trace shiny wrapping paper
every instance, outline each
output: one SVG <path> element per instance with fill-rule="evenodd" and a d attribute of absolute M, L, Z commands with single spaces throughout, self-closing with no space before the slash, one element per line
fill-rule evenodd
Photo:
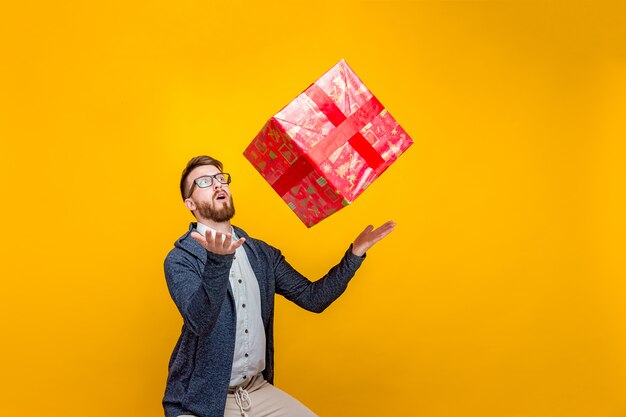
<path fill-rule="evenodd" d="M 353 201 L 403 153 L 414 142 L 360 80 L 345 61 L 343 59 L 268 121 L 244 152 L 245 156 L 308 228 L 312 226 Z"/>

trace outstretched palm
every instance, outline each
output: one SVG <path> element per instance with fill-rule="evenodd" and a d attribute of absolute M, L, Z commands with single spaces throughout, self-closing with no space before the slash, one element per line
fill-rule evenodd
<path fill-rule="evenodd" d="M 392 221 L 388 221 L 378 228 L 376 229 L 371 225 L 367 226 L 357 237 L 353 242 L 352 251 L 353 255 L 361 256 L 377 242 L 393 231 L 396 225 L 396 223 Z"/>
<path fill-rule="evenodd" d="M 233 243 L 231 233 L 223 233 L 219 231 L 215 231 L 215 237 L 210 230 L 207 230 L 204 236 L 196 232 L 192 232 L 191 236 L 203 246 L 207 251 L 218 254 L 231 254 L 235 252 L 237 248 L 241 246 L 245 242 L 245 238 L 241 238 Z"/>

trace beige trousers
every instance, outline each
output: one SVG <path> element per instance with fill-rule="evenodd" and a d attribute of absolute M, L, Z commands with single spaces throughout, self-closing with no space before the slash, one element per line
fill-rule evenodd
<path fill-rule="evenodd" d="M 227 397 L 224 417 L 318 417 L 314 413 L 297 400 L 281 390 L 266 381 L 261 374 L 259 374 L 240 386 L 229 390 Z M 189 415 L 181 415 L 180 417 L 196 417 Z"/>

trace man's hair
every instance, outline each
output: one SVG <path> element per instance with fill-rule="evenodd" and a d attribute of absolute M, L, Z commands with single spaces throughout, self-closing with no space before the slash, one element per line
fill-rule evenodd
<path fill-rule="evenodd" d="M 182 173 L 180 184 L 180 190 L 183 201 L 186 199 L 186 193 L 189 191 L 185 189 L 186 181 L 187 177 L 191 171 L 197 167 L 201 166 L 210 165 L 217 167 L 221 172 L 223 169 L 223 164 L 219 161 L 209 156 L 202 155 L 193 158 L 188 162 L 185 168 Z"/>

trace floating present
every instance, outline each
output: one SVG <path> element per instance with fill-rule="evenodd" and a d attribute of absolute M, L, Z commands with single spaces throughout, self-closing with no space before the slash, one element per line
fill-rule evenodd
<path fill-rule="evenodd" d="M 352 202 L 404 152 L 413 142 L 404 130 L 355 74 L 345 61 L 343 59 L 269 120 L 246 149 L 244 155 L 308 228 Z"/>

